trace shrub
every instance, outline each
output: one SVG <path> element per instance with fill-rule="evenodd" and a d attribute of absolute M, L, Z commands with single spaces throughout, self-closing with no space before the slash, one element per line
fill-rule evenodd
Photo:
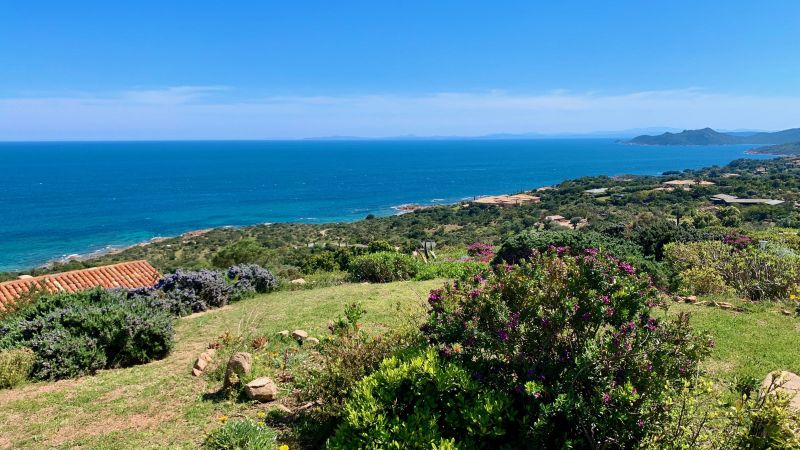
<path fill-rule="evenodd" d="M 34 306 L 3 322 L 0 332 L 3 336 L 0 347 L 29 347 L 36 355 L 32 376 L 39 379 L 58 379 L 90 374 L 102 368 L 123 367 L 143 363 L 166 356 L 172 347 L 173 339 L 173 317 L 167 310 L 153 305 L 149 298 L 141 297 L 129 298 L 126 292 L 95 289 L 77 293 L 63 293 L 44 297 Z"/>
<path fill-rule="evenodd" d="M 0 350 L 0 389 L 11 388 L 27 380 L 31 373 L 35 360 L 35 355 L 29 348 L 18 348 L 16 349 Z"/>
<path fill-rule="evenodd" d="M 210 308 L 225 306 L 230 300 L 233 289 L 221 273 L 209 270 L 191 271 L 184 271 L 179 269 L 173 274 L 167 275 L 158 282 L 155 288 L 163 293 L 164 304 L 170 307 L 175 314 L 183 315 L 189 312 L 198 312 L 205 311 Z"/>
<path fill-rule="evenodd" d="M 212 259 L 212 264 L 216 267 L 222 268 L 240 264 L 251 263 L 261 263 L 267 258 L 267 249 L 264 247 L 253 238 L 246 238 L 225 247 L 216 254 Z"/>
<path fill-rule="evenodd" d="M 464 369 L 455 364 L 442 361 L 431 348 L 425 353 L 405 361 L 395 358 L 386 359 L 378 371 L 359 382 L 344 408 L 344 421 L 327 445 L 332 449 L 373 448 L 417 448 L 421 449 L 466 448 L 491 448 L 497 443 L 501 443 L 513 429 L 512 424 L 514 414 L 512 397 L 506 393 L 486 390 Z"/>
<path fill-rule="evenodd" d="M 361 281 L 378 282 L 383 283 L 410 279 L 415 276 L 419 268 L 419 264 L 417 260 L 408 255 L 390 252 L 381 252 L 358 256 L 350 262 L 350 273 L 356 281 Z"/>
<path fill-rule="evenodd" d="M 693 267 L 682 271 L 679 275 L 679 280 L 680 286 L 691 294 L 702 295 L 708 295 L 725 294 L 730 293 L 732 289 L 726 285 L 724 278 L 716 271 L 712 268 L 708 267 Z"/>
<path fill-rule="evenodd" d="M 659 304 L 656 290 L 629 264 L 594 249 L 587 249 L 582 256 L 558 256 L 556 251 L 533 255 L 530 264 L 502 267 L 487 276 L 453 284 L 431 293 L 429 317 L 423 329 L 431 345 L 436 347 L 443 358 L 460 366 L 486 389 L 514 398 L 515 428 L 503 439 L 509 447 L 524 447 L 534 441 L 543 448 L 633 447 L 645 437 L 649 429 L 663 419 L 666 390 L 690 378 L 699 363 L 710 351 L 711 340 L 692 331 L 684 314 L 669 320 L 650 316 L 650 308 Z"/>
<path fill-rule="evenodd" d="M 782 253 L 771 248 L 761 249 L 755 246 L 740 245 L 743 241 L 741 237 L 727 240 L 731 243 L 715 241 L 705 241 L 684 244 L 676 243 L 670 244 L 665 247 L 666 260 L 681 273 L 694 269 L 713 272 L 740 295 L 752 300 L 771 299 L 787 299 L 800 283 L 800 256 Z"/>
<path fill-rule="evenodd" d="M 341 270 L 340 264 L 337 261 L 334 253 L 329 251 L 321 251 L 310 255 L 304 260 L 302 268 L 305 273 L 324 272 L 331 272 Z"/>
<path fill-rule="evenodd" d="M 505 262 L 513 265 L 524 259 L 529 259 L 534 251 L 542 252 L 551 247 L 567 247 L 578 250 L 582 250 L 586 248 L 597 248 L 606 250 L 619 257 L 630 259 L 631 255 L 641 259 L 641 252 L 636 246 L 619 239 L 609 237 L 593 231 L 563 230 L 535 231 L 531 230 L 518 234 L 504 241 L 497 253 L 493 263 Z"/>
<path fill-rule="evenodd" d="M 630 234 L 633 241 L 640 245 L 645 256 L 652 256 L 657 260 L 663 259 L 663 249 L 665 245 L 671 242 L 687 242 L 696 240 L 696 231 L 691 229 L 680 226 L 668 221 L 659 221 L 651 223 L 642 223 L 635 225 Z"/>
<path fill-rule="evenodd" d="M 251 419 L 241 419 L 239 420 L 226 420 L 222 426 L 210 432 L 203 443 L 203 448 L 209 450 L 262 450 L 275 448 L 276 444 L 276 433 L 265 425 L 263 422 L 256 422 Z"/>
<path fill-rule="evenodd" d="M 379 368 L 381 361 L 388 357 L 422 345 L 418 329 L 412 333 L 402 330 L 395 330 L 385 335 L 372 336 L 361 330 L 360 320 L 366 312 L 360 304 L 355 303 L 345 306 L 344 316 L 329 325 L 331 335 L 319 345 L 319 364 L 311 367 L 299 384 L 303 386 L 301 398 L 307 401 L 317 401 L 320 406 L 309 412 L 307 419 L 311 426 L 300 427 L 299 434 L 309 448 L 319 448 L 330 435 L 341 419 L 343 412 L 343 403 L 350 395 L 359 381 Z"/>
<path fill-rule="evenodd" d="M 367 248 L 367 252 L 369 253 L 392 252 L 396 252 L 395 246 L 384 240 L 376 240 L 369 243 Z"/>
<path fill-rule="evenodd" d="M 252 264 L 246 264 L 230 267 L 227 272 L 228 279 L 234 282 L 234 290 L 246 290 L 251 289 L 258 293 L 267 293 L 274 289 L 277 284 L 275 276 L 268 270 L 258 265 Z"/>
<path fill-rule="evenodd" d="M 470 244 L 467 248 L 467 254 L 471 257 L 476 259 L 482 262 L 490 262 L 494 255 L 494 247 L 488 244 L 477 242 Z"/>
<path fill-rule="evenodd" d="M 421 264 L 414 280 L 430 280 L 438 278 L 461 279 L 465 277 L 473 275 L 483 269 L 488 268 L 486 264 L 468 261 L 438 261 L 425 264 Z"/>

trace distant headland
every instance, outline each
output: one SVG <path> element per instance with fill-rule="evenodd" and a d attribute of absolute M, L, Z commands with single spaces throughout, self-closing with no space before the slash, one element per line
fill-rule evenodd
<path fill-rule="evenodd" d="M 658 135 L 641 135 L 624 142 L 629 144 L 642 145 L 723 145 L 742 144 L 767 145 L 753 150 L 754 153 L 780 154 L 797 154 L 800 147 L 800 128 L 789 129 L 776 132 L 719 132 L 709 128 L 694 130 L 687 130 L 677 133 L 668 132 Z M 789 151 L 794 153 L 785 153 Z"/>

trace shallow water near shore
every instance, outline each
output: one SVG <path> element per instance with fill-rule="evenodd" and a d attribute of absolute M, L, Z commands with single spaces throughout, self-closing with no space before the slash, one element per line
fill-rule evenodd
<path fill-rule="evenodd" d="M 665 171 L 725 164 L 737 158 L 773 158 L 768 155 L 746 155 L 747 145 L 666 147 L 623 145 L 609 139 L 565 139 L 559 140 L 325 141 L 153 142 L 80 142 L 0 143 L 0 270 L 11 270 L 35 266 L 71 254 L 87 254 L 110 246 L 122 246 L 202 228 L 272 222 L 318 223 L 359 220 L 369 214 L 387 215 L 396 213 L 397 205 L 449 203 L 479 195 L 511 193 L 586 175 L 658 174 Z"/>

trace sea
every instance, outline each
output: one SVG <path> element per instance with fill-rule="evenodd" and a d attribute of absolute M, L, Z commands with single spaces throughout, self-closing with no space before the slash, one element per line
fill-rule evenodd
<path fill-rule="evenodd" d="M 77 255 L 85 255 L 198 229 L 280 222 L 317 223 L 356 221 L 370 214 L 381 216 L 399 213 L 397 207 L 406 204 L 447 204 L 476 196 L 517 192 L 587 175 L 658 174 L 666 171 L 726 164 L 737 158 L 767 158 L 771 156 L 746 154 L 749 145 L 667 147 L 625 145 L 610 139 L 545 139 L 534 140 L 372 140 L 104 142 L 0 142 L 0 271 L 18 270 Z"/>

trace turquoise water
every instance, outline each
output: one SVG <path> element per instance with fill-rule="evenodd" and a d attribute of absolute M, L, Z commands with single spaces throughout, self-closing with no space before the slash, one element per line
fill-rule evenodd
<path fill-rule="evenodd" d="M 29 267 L 66 255 L 90 253 L 112 245 L 126 245 L 201 228 L 271 222 L 296 222 L 315 223 L 359 220 L 368 214 L 387 215 L 396 212 L 392 207 L 407 203 L 446 203 L 477 195 L 515 192 L 586 175 L 657 174 L 663 171 L 725 164 L 744 155 L 747 146 L 672 147 L 627 146 L 609 140 L 568 140 L 361 141 L 158 142 L 70 143 L 0 143 L 0 271 Z"/>

